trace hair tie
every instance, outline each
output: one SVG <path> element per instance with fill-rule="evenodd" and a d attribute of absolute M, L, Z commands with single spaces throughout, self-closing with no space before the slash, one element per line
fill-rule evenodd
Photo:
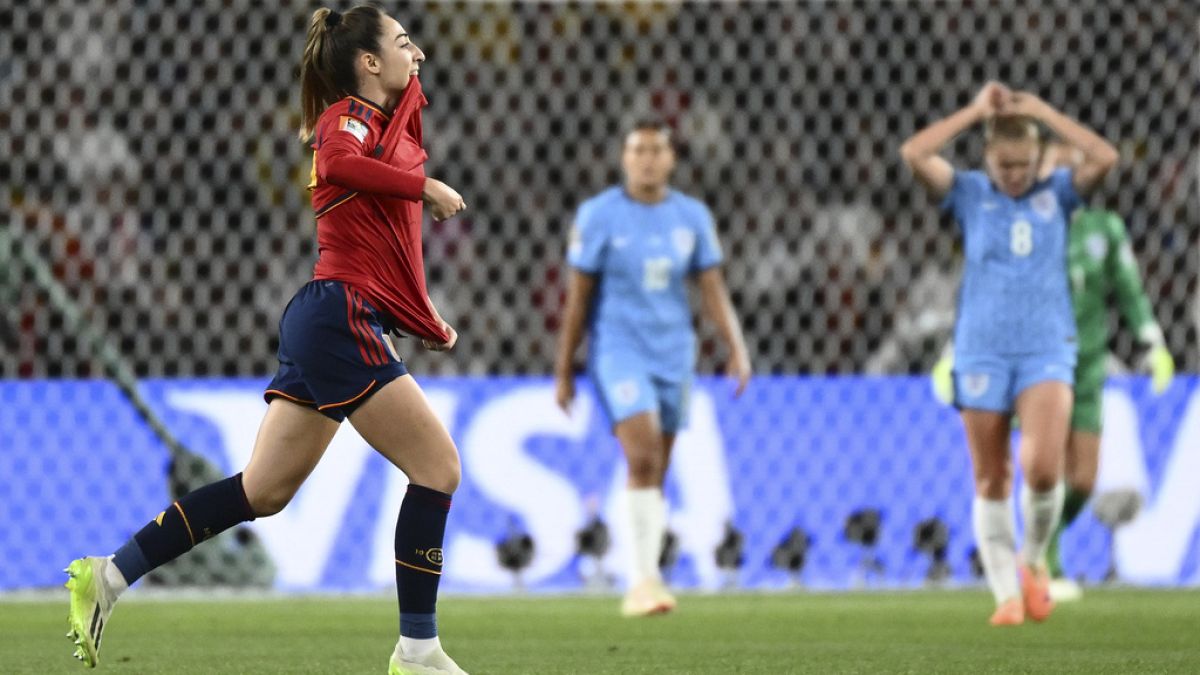
<path fill-rule="evenodd" d="M 342 19 L 342 15 L 336 11 L 332 10 L 331 9 L 325 20 L 325 25 L 327 29 L 334 29 L 339 25 Z"/>

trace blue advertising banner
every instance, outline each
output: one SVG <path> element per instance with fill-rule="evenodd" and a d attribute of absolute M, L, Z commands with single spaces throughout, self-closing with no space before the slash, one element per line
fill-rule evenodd
<path fill-rule="evenodd" d="M 716 378 L 699 381 L 691 403 L 691 423 L 678 439 L 668 480 L 669 523 L 679 554 L 667 573 L 672 584 L 686 588 L 783 588 L 798 583 L 811 588 L 904 587 L 923 584 L 932 559 L 915 546 L 917 524 L 935 517 L 948 529 L 945 557 L 950 583 L 971 583 L 970 465 L 957 412 L 934 401 L 925 378 L 762 377 L 735 401 L 730 384 Z M 570 417 L 557 410 L 548 378 L 422 378 L 430 403 L 452 431 L 463 458 L 463 484 L 455 496 L 446 538 L 444 589 L 461 592 L 510 590 L 518 580 L 498 562 L 496 544 L 512 534 L 529 534 L 535 553 L 518 581 L 529 590 L 569 590 L 600 582 L 621 584 L 626 552 L 621 494 L 626 474 L 620 451 L 586 385 Z M 75 556 L 109 553 L 169 503 L 167 452 L 111 382 L 55 381 L 0 381 L 0 591 L 61 584 L 63 565 Z M 1141 511 L 1113 537 L 1088 509 L 1063 540 L 1067 572 L 1095 582 L 1114 568 L 1121 579 L 1138 584 L 1197 585 L 1200 577 L 1200 377 L 1180 377 L 1163 396 L 1153 396 L 1141 378 L 1114 379 L 1105 392 L 1105 439 L 1098 492 L 1140 495 Z M 275 565 L 274 587 L 300 591 L 360 591 L 389 588 L 393 583 L 393 528 L 407 480 L 345 424 L 308 482 L 284 512 L 249 524 Z M 183 443 L 228 474 L 246 465 L 264 408 L 260 379 L 147 380 L 142 391 Z M 609 525 L 614 544 L 600 561 L 579 556 L 576 533 L 597 517 Z M 797 527 L 809 537 L 804 566 L 795 574 L 772 565 L 773 550 Z M 847 519 L 864 508 L 877 510 L 881 519 L 873 546 L 866 547 L 846 534 Z M 715 554 L 730 525 L 743 535 L 742 565 L 733 572 L 719 569 Z"/>

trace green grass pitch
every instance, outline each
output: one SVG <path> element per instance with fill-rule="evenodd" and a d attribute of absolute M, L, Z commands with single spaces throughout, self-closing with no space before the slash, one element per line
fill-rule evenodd
<path fill-rule="evenodd" d="M 1135 673 L 1200 673 L 1200 591 L 1109 590 L 1089 590 L 1083 602 L 1061 606 L 1047 623 L 1000 630 L 986 625 L 992 602 L 984 591 L 933 591 L 900 593 L 683 595 L 674 615 L 633 620 L 619 618 L 617 598 L 569 596 L 498 598 L 449 597 L 442 601 L 438 615 L 444 645 L 463 667 L 474 674 L 585 673 L 936 673 Z M 382 598 L 321 598 L 209 601 L 133 599 L 120 604 L 104 637 L 99 673 L 385 673 L 397 626 L 394 601 Z M 0 673 L 87 673 L 73 658 L 66 634 L 66 596 L 60 603 L 0 601 Z"/>

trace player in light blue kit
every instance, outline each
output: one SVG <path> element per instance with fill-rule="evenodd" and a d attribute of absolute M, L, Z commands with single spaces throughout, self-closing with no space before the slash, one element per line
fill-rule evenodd
<path fill-rule="evenodd" d="M 702 203 L 668 187 L 675 160 L 667 127 L 655 121 L 639 122 L 625 138 L 622 157 L 625 185 L 608 189 L 579 206 L 567 255 L 571 270 L 555 372 L 558 404 L 568 413 L 575 394 L 573 357 L 586 331 L 590 332 L 587 369 L 626 457 L 629 470 L 628 493 L 633 570 L 621 612 L 627 616 L 642 616 L 670 611 L 676 603 L 662 582 L 657 566 L 667 522 L 662 486 L 676 432 L 685 425 L 696 354 L 696 343 L 687 296 L 687 281 L 695 277 L 701 290 L 704 309 L 731 352 L 727 373 L 736 379 L 739 395 L 749 380 L 751 368 L 740 327 L 720 271 L 722 255 L 711 214 Z"/>
<path fill-rule="evenodd" d="M 1067 268 L 1068 223 L 1081 193 L 1089 190 L 1116 164 L 1118 153 L 1108 142 L 1028 92 L 1013 92 L 996 83 L 988 83 L 968 106 L 920 131 L 901 147 L 902 156 L 918 177 L 956 218 L 964 237 L 965 260 L 955 332 L 954 375 L 956 405 L 960 408 L 974 465 L 976 493 L 973 509 L 974 534 L 989 584 L 997 602 L 992 625 L 1016 625 L 1028 617 L 1043 621 L 1052 610 L 1044 555 L 1061 513 L 1063 464 L 1073 397 L 1076 339 Z M 956 170 L 938 151 L 963 131 L 980 121 L 986 123 L 985 172 Z M 1011 490 L 1010 424 L 1015 411 L 1022 424 L 1020 458 L 1025 482 L 1022 492 L 1024 540 L 1018 579 L 1014 515 L 1008 501 Z M 1041 149 L 1039 122 L 1084 154 L 1085 159 L 1075 170 L 1058 169 L 1040 181 L 1037 174 Z"/>

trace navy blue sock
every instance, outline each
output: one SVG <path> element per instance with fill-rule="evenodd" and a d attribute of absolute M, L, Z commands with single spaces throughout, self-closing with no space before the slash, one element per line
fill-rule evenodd
<path fill-rule="evenodd" d="M 131 538 L 114 553 L 113 562 L 126 580 L 129 585 L 149 572 L 152 568 L 135 539 Z"/>
<path fill-rule="evenodd" d="M 443 541 L 446 521 L 451 502 L 451 495 L 410 483 L 400 509 L 395 535 L 396 577 L 400 612 L 400 634 L 405 637 L 420 639 L 437 637 L 436 606 L 438 586 L 443 565 Z"/>
<path fill-rule="evenodd" d="M 242 484 L 242 473 L 202 487 L 174 502 L 141 530 L 114 554 L 114 563 L 130 585 L 145 574 L 183 554 L 198 544 L 239 523 L 255 519 Z"/>

